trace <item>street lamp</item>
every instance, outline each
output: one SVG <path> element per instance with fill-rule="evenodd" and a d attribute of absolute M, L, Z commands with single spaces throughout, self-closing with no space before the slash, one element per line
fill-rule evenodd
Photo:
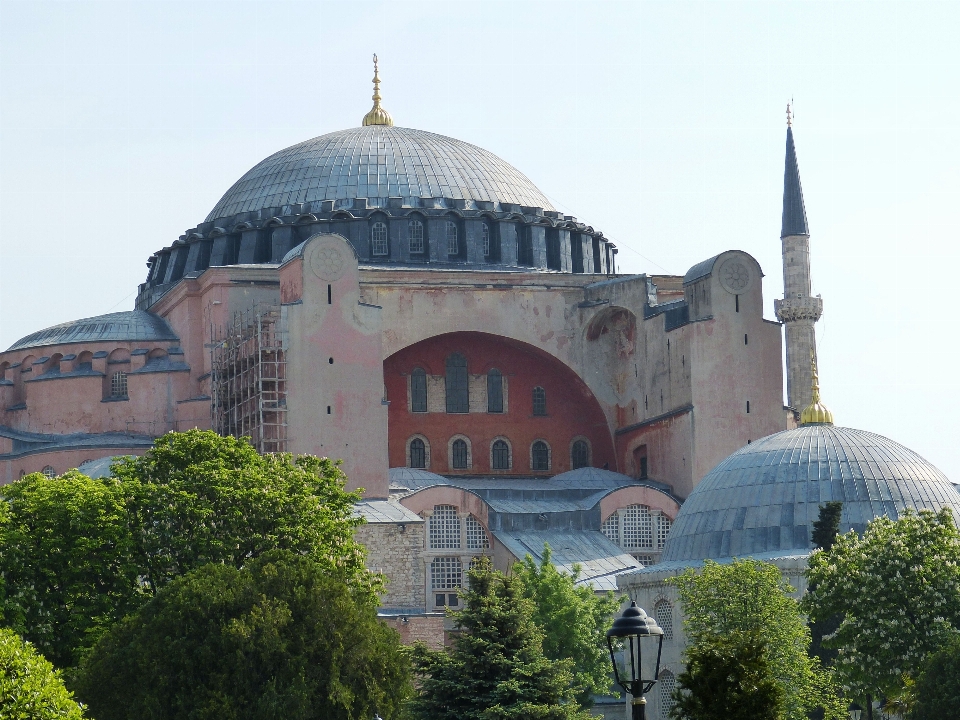
<path fill-rule="evenodd" d="M 632 696 L 632 720 L 645 720 L 645 709 L 646 701 L 644 696 L 658 680 L 663 637 L 663 631 L 651 617 L 633 601 L 615 621 L 606 635 L 617 684 Z M 642 644 L 649 644 L 657 640 L 657 654 L 652 679 L 643 679 L 642 656 Z M 625 671 L 629 673 L 629 677 L 621 678 L 615 654 L 614 640 L 623 641 Z"/>

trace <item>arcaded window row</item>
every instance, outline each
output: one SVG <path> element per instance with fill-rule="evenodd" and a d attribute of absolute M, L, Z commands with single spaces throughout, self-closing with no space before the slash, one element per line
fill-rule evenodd
<path fill-rule="evenodd" d="M 464 435 L 454 435 L 448 442 L 447 456 L 450 470 L 465 470 L 472 469 L 474 464 L 471 439 Z M 493 470 L 509 470 L 518 469 L 515 463 L 512 444 L 507 437 L 498 437 L 489 445 L 489 467 Z M 432 460 L 429 440 L 424 435 L 414 435 L 407 440 L 407 467 L 419 469 L 430 469 Z M 552 448 L 546 440 L 537 439 L 529 447 L 529 470 L 536 472 L 549 472 L 553 467 Z M 591 466 L 591 449 L 589 441 L 582 437 L 575 437 L 570 444 L 570 463 L 572 470 Z"/>

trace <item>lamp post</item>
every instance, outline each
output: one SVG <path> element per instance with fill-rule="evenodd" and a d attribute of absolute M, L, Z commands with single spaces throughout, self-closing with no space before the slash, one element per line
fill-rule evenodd
<path fill-rule="evenodd" d="M 663 638 L 663 630 L 634 601 L 614 622 L 611 628 L 606 634 L 616 681 L 624 691 L 632 696 L 632 720 L 645 720 L 645 695 L 658 680 Z M 652 679 L 643 679 L 642 650 L 643 644 L 652 645 L 653 641 L 657 641 L 657 652 Z M 624 654 L 624 670 L 629 673 L 628 677 L 621 678 L 614 647 L 614 641 L 622 641 Z"/>

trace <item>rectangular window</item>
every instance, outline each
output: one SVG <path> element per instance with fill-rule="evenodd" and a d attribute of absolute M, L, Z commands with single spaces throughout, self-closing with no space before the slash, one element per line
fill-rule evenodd
<path fill-rule="evenodd" d="M 388 234 L 387 225 L 382 222 L 375 222 L 371 229 L 371 247 L 372 255 L 377 256 L 386 256 L 388 253 Z"/>
<path fill-rule="evenodd" d="M 482 241 L 483 257 L 490 257 L 491 253 L 490 232 L 490 227 L 485 222 L 482 226 Z"/>
<path fill-rule="evenodd" d="M 583 245 L 582 236 L 578 233 L 570 233 L 572 273 L 584 273 L 583 252 Z"/>
<path fill-rule="evenodd" d="M 643 505 L 633 505 L 623 509 L 623 546 L 627 548 L 648 548 L 653 549 L 654 540 L 652 519 L 649 508 Z"/>
<path fill-rule="evenodd" d="M 527 266 L 533 266 L 534 264 L 532 239 L 530 229 L 523 225 L 517 224 L 517 261 L 518 265 Z"/>
<path fill-rule="evenodd" d="M 447 221 L 446 226 L 447 250 L 448 255 L 453 256 L 459 255 L 458 230 L 457 224 L 452 221 Z"/>
<path fill-rule="evenodd" d="M 503 381 L 501 372 L 497 369 L 493 369 L 488 372 L 487 379 L 487 387 L 488 413 L 503 413 Z"/>
<path fill-rule="evenodd" d="M 409 223 L 409 253 L 420 254 L 424 253 L 424 230 L 423 223 L 418 220 L 411 220 Z"/>
<path fill-rule="evenodd" d="M 419 368 L 414 370 L 411 376 L 411 408 L 412 412 L 416 412 L 423 413 L 427 412 L 427 392 L 426 375 L 424 370 Z"/>
<path fill-rule="evenodd" d="M 461 525 L 454 506 L 444 505 L 437 505 L 428 521 L 428 536 L 430 549 L 459 549 L 461 545 Z"/>
<path fill-rule="evenodd" d="M 559 233 L 558 228 L 546 228 L 546 235 L 547 267 L 554 270 L 561 270 L 561 251 Z"/>
<path fill-rule="evenodd" d="M 448 358 L 446 365 L 445 387 L 446 395 L 445 401 L 447 413 L 469 413 L 469 380 L 466 360 L 461 354 L 457 353 Z"/>
<path fill-rule="evenodd" d="M 460 559 L 456 557 L 439 557 L 433 559 L 431 563 L 431 582 L 433 590 L 455 590 L 460 588 L 462 584 L 462 565 Z"/>

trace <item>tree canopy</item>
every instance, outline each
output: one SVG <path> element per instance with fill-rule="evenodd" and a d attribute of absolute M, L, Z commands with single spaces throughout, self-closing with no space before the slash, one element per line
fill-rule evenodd
<path fill-rule="evenodd" d="M 575 701 L 570 660 L 550 661 L 542 651 L 543 633 L 533 620 L 534 609 L 521 580 L 514 576 L 507 577 L 493 569 L 488 559 L 483 559 L 469 573 L 469 587 L 464 590 L 465 608 L 454 615 L 459 632 L 452 650 L 431 651 L 419 645 L 414 656 L 414 667 L 419 679 L 419 695 L 409 704 L 412 717 L 421 720 L 586 720 L 590 717 Z"/>
<path fill-rule="evenodd" d="M 514 564 L 514 575 L 523 583 L 524 595 L 533 602 L 532 620 L 543 630 L 543 652 L 549 660 L 573 659 L 573 682 L 579 704 L 586 708 L 592 705 L 594 695 L 607 693 L 611 690 L 610 663 L 605 637 L 612 616 L 621 605 L 612 592 L 598 596 L 590 586 L 576 586 L 579 575 L 579 567 L 575 566 L 572 574 L 562 573 L 551 563 L 551 551 L 549 545 L 545 545 L 540 565 L 528 554 L 522 562 Z"/>
<path fill-rule="evenodd" d="M 710 636 L 693 645 L 686 653 L 686 668 L 678 677 L 673 696 L 675 704 L 669 716 L 678 720 L 769 720 L 781 717 L 784 709 L 784 691 L 774 677 L 768 657 L 768 649 L 757 632 Z"/>
<path fill-rule="evenodd" d="M 956 713 L 960 707 L 960 635 L 955 635 L 929 658 L 911 690 L 913 701 L 911 711 L 908 716 L 909 720 L 942 720 Z"/>
<path fill-rule="evenodd" d="M 140 720 L 144 718 L 189 717 L 201 720 L 297 720 L 320 717 L 335 720 L 370 720 L 376 713 L 387 720 L 396 717 L 409 689 L 407 657 L 396 632 L 377 621 L 376 608 L 363 588 L 350 587 L 312 558 L 281 551 L 264 555 L 239 570 L 228 565 L 208 564 L 172 581 L 136 613 L 109 631 L 84 661 L 78 674 L 77 693 L 98 720 Z"/>
<path fill-rule="evenodd" d="M 73 470 L 55 479 L 36 472 L 0 489 L 0 535 L 0 574 L 5 580 L 0 606 L 4 623 L 29 639 L 48 659 L 61 669 L 76 665 L 84 648 L 89 648 L 106 629 L 145 600 L 138 584 L 138 569 L 133 558 L 133 545 L 127 519 L 126 495 L 119 481 L 93 480 Z"/>
<path fill-rule="evenodd" d="M 810 589 L 802 605 L 815 622 L 836 614 L 843 617 L 834 635 L 824 639 L 824 644 L 839 651 L 834 667 L 840 681 L 864 705 L 866 695 L 896 697 L 904 690 L 904 676 L 917 677 L 927 657 L 945 645 L 960 626 L 960 536 L 949 508 L 935 515 L 932 511 L 909 512 L 895 521 L 883 516 L 870 521 L 862 538 L 852 531 L 839 536 L 831 549 L 814 551 L 809 560 Z"/>
<path fill-rule="evenodd" d="M 797 602 L 788 595 L 793 591 L 774 564 L 745 559 L 722 565 L 707 559 L 702 569 L 690 568 L 670 581 L 677 586 L 684 613 L 684 628 L 694 653 L 699 645 L 714 647 L 717 638 L 725 636 L 754 637 L 766 650 L 767 663 L 784 695 L 784 717 L 791 720 L 805 718 L 810 710 L 824 706 L 828 717 L 846 717 L 845 709 L 817 660 L 808 656 L 810 633 Z"/>
<path fill-rule="evenodd" d="M 0 628 L 0 717 L 4 720 L 81 720 L 84 716 L 81 708 L 66 689 L 60 676 L 53 666 L 28 643 L 24 641 L 12 630 Z"/>

